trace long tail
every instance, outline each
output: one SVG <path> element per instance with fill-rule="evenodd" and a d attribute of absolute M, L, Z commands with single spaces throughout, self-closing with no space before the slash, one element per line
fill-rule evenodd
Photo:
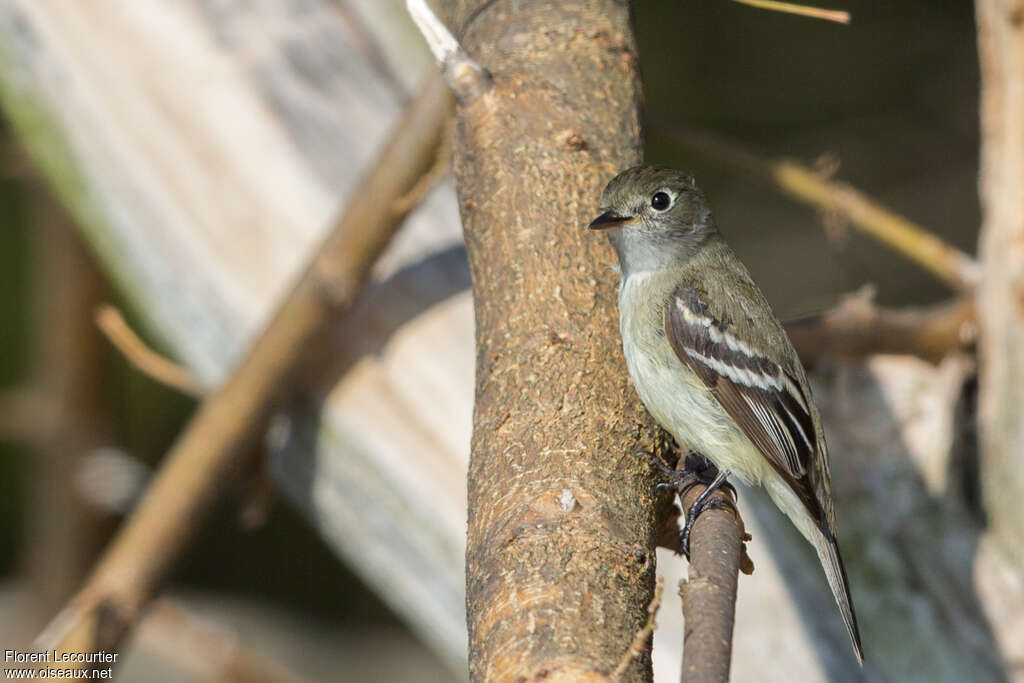
<path fill-rule="evenodd" d="M 826 575 L 827 579 L 848 631 L 858 662 L 863 665 L 864 656 L 859 629 L 852 601 L 848 579 L 836 539 L 829 531 L 818 528 L 818 533 L 814 534 L 813 542 Z"/>

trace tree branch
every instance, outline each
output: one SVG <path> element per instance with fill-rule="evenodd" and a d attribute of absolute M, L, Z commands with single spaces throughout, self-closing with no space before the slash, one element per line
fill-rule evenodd
<path fill-rule="evenodd" d="M 202 397 L 208 390 L 188 369 L 165 358 L 147 346 L 128 324 L 118 309 L 108 303 L 98 307 L 95 313 L 95 322 L 106 338 L 125 358 L 134 367 L 140 372 L 157 382 L 193 397 Z"/>
<path fill-rule="evenodd" d="M 409 105 L 375 164 L 353 190 L 348 207 L 315 258 L 231 378 L 205 401 L 169 453 L 159 474 L 82 589 L 36 640 L 40 648 L 80 652 L 115 649 L 197 528 L 199 519 L 223 490 L 226 479 L 241 466 L 247 443 L 258 436 L 271 409 L 286 396 L 297 365 L 310 353 L 328 324 L 350 306 L 372 266 L 406 215 L 393 210 L 392 199 L 406 195 L 435 163 L 438 146 L 451 114 L 451 97 L 439 79 L 432 76 Z"/>
<path fill-rule="evenodd" d="M 972 291 L 980 280 L 980 267 L 972 257 L 940 239 L 924 228 L 882 205 L 848 184 L 829 180 L 803 165 L 791 160 L 767 161 L 718 135 L 705 131 L 685 130 L 663 121 L 655 121 L 652 126 L 664 135 L 689 148 L 700 152 L 719 162 L 723 162 L 770 184 L 788 196 L 827 212 L 832 212 L 849 221 L 852 226 L 927 270 L 957 291 Z"/>
<path fill-rule="evenodd" d="M 1024 149 L 1019 133 L 1024 125 L 1024 37 L 1024 8 L 1018 3 L 1007 3 L 996 0 L 977 0 L 976 10 L 981 79 L 980 120 L 982 132 L 979 188 L 983 218 L 978 247 L 986 274 L 979 293 L 980 344 L 979 409 L 981 479 L 988 522 L 1000 545 L 1020 571 L 1024 572 L 1024 517 L 1020 501 L 1024 498 L 1024 467 L 1020 466 L 1024 445 L 1024 261 Z"/>
<path fill-rule="evenodd" d="M 619 335 L 610 245 L 586 231 L 604 184 L 622 168 L 639 162 L 638 73 L 627 5 L 616 0 L 589 0 L 573 3 L 488 3 L 454 0 L 442 4 L 447 26 L 465 26 L 461 48 L 489 77 L 479 89 L 459 94 L 455 146 L 456 181 L 473 284 L 477 349 L 476 392 L 468 487 L 469 521 L 466 564 L 471 678 L 478 680 L 594 679 L 615 672 L 623 649 L 643 626 L 654 583 L 653 492 L 647 462 L 633 454 L 655 442 L 658 434 L 629 383 Z M 650 680 L 649 656 L 629 664 L 626 680 Z"/>
<path fill-rule="evenodd" d="M 641 629 L 636 632 L 632 641 L 616 667 L 609 677 L 613 681 L 618 681 L 625 674 L 632 662 L 645 654 L 650 639 L 656 627 L 656 617 L 661 604 L 664 586 L 663 578 L 659 577 L 656 583 L 654 594 L 647 609 L 648 616 L 647 621 Z"/>
<path fill-rule="evenodd" d="M 682 670 L 682 683 L 723 683 L 729 680 L 738 575 L 744 555 L 743 543 L 745 534 L 739 515 L 727 508 L 712 508 L 699 515 L 693 526 L 690 539 L 691 552 L 688 578 L 680 584 L 685 625 Z M 689 510 L 698 496 L 706 490 L 705 485 L 694 485 L 682 497 L 682 510 Z M 730 501 L 731 497 L 727 490 L 718 489 L 710 497 Z"/>
<path fill-rule="evenodd" d="M 735 2 L 762 9 L 829 21 L 837 23 L 847 24 L 851 21 L 849 12 L 840 10 L 828 10 L 816 7 L 772 0 L 734 0 Z"/>
<path fill-rule="evenodd" d="M 442 70 L 442 74 L 455 96 L 461 100 L 469 100 L 482 94 L 490 86 L 490 76 L 476 61 L 472 59 L 425 0 L 407 0 L 407 9 L 423 36 Z"/>
<path fill-rule="evenodd" d="M 786 330 L 806 367 L 813 367 L 826 357 L 857 359 L 880 353 L 911 354 L 936 363 L 952 351 L 971 348 L 977 338 L 977 313 L 974 297 L 966 296 L 936 305 L 915 308 L 893 309 L 879 309 L 872 302 L 873 291 L 866 289 L 844 298 L 839 305 L 825 312 L 786 322 Z"/>

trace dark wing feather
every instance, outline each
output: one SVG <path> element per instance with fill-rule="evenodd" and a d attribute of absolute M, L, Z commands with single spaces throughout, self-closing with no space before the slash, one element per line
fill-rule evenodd
<path fill-rule="evenodd" d="M 816 519 L 821 519 L 822 508 L 813 491 L 808 472 L 816 456 L 817 438 L 809 401 L 797 381 L 784 369 L 737 337 L 726 322 L 716 318 L 695 287 L 681 285 L 666 306 L 665 323 L 667 336 L 678 358 L 694 371 L 755 446 L 790 485 Z"/>

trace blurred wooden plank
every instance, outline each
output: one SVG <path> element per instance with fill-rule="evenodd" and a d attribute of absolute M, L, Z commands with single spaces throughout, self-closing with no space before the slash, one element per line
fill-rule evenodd
<path fill-rule="evenodd" d="M 148 2 L 106 0 L 101 4 L 11 0 L 0 3 L 0 92 L 5 112 L 133 307 L 160 341 L 206 382 L 225 378 L 344 201 L 346 192 L 374 154 L 399 107 L 397 90 L 385 87 L 352 32 L 357 29 L 331 0 L 280 3 L 273 0 Z M 314 417 L 317 452 L 297 455 L 318 464 L 313 491 L 286 480 L 282 484 L 313 517 L 331 544 L 401 614 L 454 663 L 465 659 L 461 569 L 464 521 L 464 471 L 469 441 L 451 437 L 436 416 L 457 415 L 468 425 L 472 374 L 472 334 L 464 303 L 431 311 L 446 336 L 430 345 L 404 342 L 404 331 L 369 372 L 351 372 Z M 381 279 L 460 242 L 459 222 L 450 188 L 431 195 L 375 271 Z M 408 285 L 402 308 L 410 318 L 456 292 L 450 281 L 427 268 Z M 415 395 L 439 377 L 465 382 L 465 391 Z M 360 492 L 375 491 L 379 511 L 368 525 Z M 328 478 L 354 466 L 351 488 Z M 339 342 L 339 355 L 364 332 L 355 328 Z M 437 560 L 419 563 L 413 548 Z"/>
<path fill-rule="evenodd" d="M 219 379 L 261 322 L 284 280 L 292 276 L 339 206 L 345 192 L 380 142 L 397 104 L 393 93 L 380 85 L 331 1 L 290 4 L 270 2 L 138 2 L 107 0 L 99 13 L 93 4 L 44 1 L 0 3 L 0 35 L 4 36 L 3 88 L 6 111 L 90 235 L 103 260 L 155 331 L 207 380 Z M 457 222 L 445 221 L 452 239 L 457 233 Z M 160 298 L 169 299 L 159 307 L 149 303 Z"/>

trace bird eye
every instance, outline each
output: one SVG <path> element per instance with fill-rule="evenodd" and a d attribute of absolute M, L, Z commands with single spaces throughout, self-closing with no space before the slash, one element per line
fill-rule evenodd
<path fill-rule="evenodd" d="M 663 211 L 667 209 L 672 201 L 670 197 L 666 192 L 660 191 L 654 194 L 651 198 L 651 207 L 658 211 Z"/>

